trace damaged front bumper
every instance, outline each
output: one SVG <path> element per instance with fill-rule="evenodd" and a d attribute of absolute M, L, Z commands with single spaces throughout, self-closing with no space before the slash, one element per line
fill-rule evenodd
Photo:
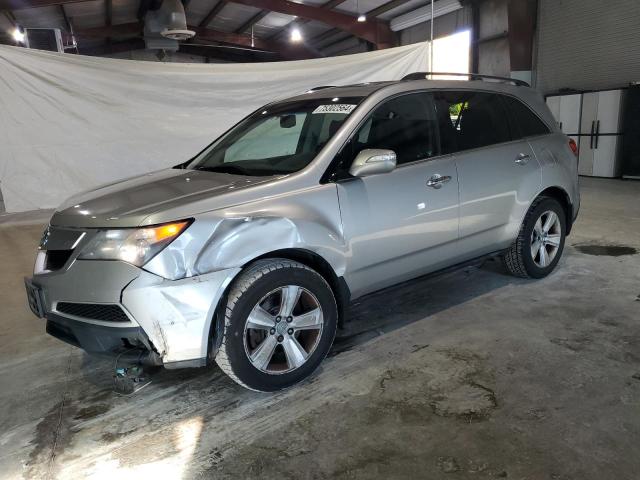
<path fill-rule="evenodd" d="M 47 333 L 68 343 L 79 347 L 92 354 L 118 355 L 129 349 L 146 350 L 148 363 L 161 364 L 168 368 L 196 367 L 206 365 L 212 320 L 219 301 L 228 285 L 240 269 L 232 268 L 177 280 L 169 280 L 124 262 L 110 261 L 76 260 L 65 270 L 40 274 L 26 281 L 30 306 L 40 303 L 41 313 L 47 320 Z"/>

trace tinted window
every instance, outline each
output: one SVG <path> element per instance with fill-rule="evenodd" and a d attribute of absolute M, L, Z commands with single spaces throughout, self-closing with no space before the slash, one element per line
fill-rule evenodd
<path fill-rule="evenodd" d="M 375 109 L 369 117 L 356 133 L 352 143 L 351 151 L 352 159 L 363 149 L 389 149 L 394 150 L 397 156 L 397 163 L 401 164 L 424 159 L 437 155 L 436 122 L 430 94 L 418 93 L 399 96 L 384 103 Z"/>
<path fill-rule="evenodd" d="M 440 140 L 442 153 L 452 153 L 457 151 L 473 149 L 510 141 L 511 135 L 507 116 L 499 96 L 494 94 L 478 92 L 463 92 L 448 91 L 435 93 L 436 112 L 440 131 Z"/>
<path fill-rule="evenodd" d="M 523 137 L 542 135 L 550 133 L 549 128 L 540 120 L 538 116 L 533 113 L 530 108 L 517 99 L 505 96 L 504 99 L 507 109 L 511 114 L 512 118 L 514 118 L 519 130 L 520 136 Z"/>

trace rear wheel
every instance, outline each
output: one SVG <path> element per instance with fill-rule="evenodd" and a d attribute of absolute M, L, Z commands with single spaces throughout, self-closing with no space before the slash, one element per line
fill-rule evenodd
<path fill-rule="evenodd" d="M 506 268 L 513 275 L 525 278 L 542 278 L 551 273 L 560 259 L 564 247 L 566 231 L 566 217 L 563 207 L 556 199 L 548 197 L 540 197 L 532 205 L 526 215 L 517 239 L 503 257 Z"/>
<path fill-rule="evenodd" d="M 309 376 L 320 364 L 330 349 L 335 335 L 337 322 L 337 307 L 331 288 L 320 274 L 300 263 L 284 259 L 269 259 L 256 262 L 237 278 L 229 293 L 225 314 L 222 343 L 216 357 L 216 361 L 223 371 L 239 384 L 256 391 L 276 391 L 290 386 Z"/>

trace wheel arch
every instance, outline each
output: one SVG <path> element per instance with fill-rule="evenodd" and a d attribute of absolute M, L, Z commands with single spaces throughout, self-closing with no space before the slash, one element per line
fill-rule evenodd
<path fill-rule="evenodd" d="M 314 270 L 324 278 L 332 289 L 338 308 L 338 321 L 339 325 L 343 325 L 346 309 L 350 301 L 351 294 L 350 290 L 343 277 L 337 275 L 330 263 L 318 253 L 310 250 L 299 248 L 286 248 L 272 251 L 261 255 L 244 264 L 243 269 L 258 260 L 269 258 L 284 258 L 301 263 Z"/>
<path fill-rule="evenodd" d="M 220 346 L 221 334 L 224 323 L 224 309 L 226 305 L 228 294 L 239 274 L 257 261 L 272 258 L 282 258 L 298 262 L 314 270 L 326 280 L 333 292 L 338 308 L 338 323 L 339 327 L 344 324 L 347 306 L 350 302 L 351 292 L 343 277 L 337 275 L 329 262 L 316 252 L 299 248 L 285 248 L 264 253 L 246 262 L 239 271 L 229 283 L 220 297 L 214 311 L 214 317 L 210 325 L 207 361 L 211 362 Z"/>
<path fill-rule="evenodd" d="M 545 189 L 538 194 L 536 198 L 543 196 L 553 198 L 559 202 L 565 211 L 566 223 L 566 236 L 569 236 L 573 225 L 573 206 L 571 202 L 569 194 L 561 187 L 557 186 L 553 186 Z"/>

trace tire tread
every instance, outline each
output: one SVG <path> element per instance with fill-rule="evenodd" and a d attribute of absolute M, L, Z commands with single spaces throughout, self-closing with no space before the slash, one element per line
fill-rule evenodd
<path fill-rule="evenodd" d="M 537 206 L 542 202 L 550 198 L 546 196 L 540 196 L 532 203 L 523 220 L 521 226 L 518 236 L 516 239 L 502 257 L 505 266 L 509 273 L 516 277 L 525 278 L 532 278 L 527 271 L 523 258 L 524 257 L 523 250 L 527 246 L 528 241 L 525 237 L 525 233 L 526 227 Z"/>

